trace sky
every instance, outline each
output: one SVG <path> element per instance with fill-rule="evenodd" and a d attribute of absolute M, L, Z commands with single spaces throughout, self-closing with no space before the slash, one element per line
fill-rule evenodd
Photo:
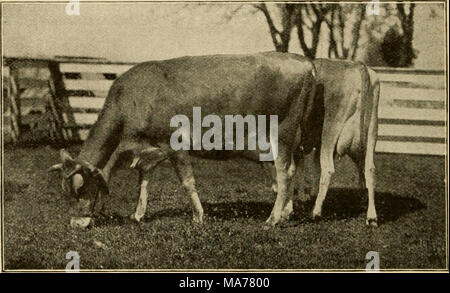
<path fill-rule="evenodd" d="M 264 15 L 257 13 L 248 5 L 239 11 L 232 18 L 226 17 L 239 6 L 228 3 L 208 5 L 176 3 L 82 3 L 80 5 L 80 15 L 67 15 L 65 11 L 66 3 L 40 4 L 3 4 L 3 48 L 5 56 L 50 57 L 61 55 L 103 57 L 113 61 L 132 62 L 163 59 L 187 55 L 197 55 L 231 53 L 248 53 L 274 50 Z M 428 5 L 423 3 L 416 8 L 414 47 L 419 51 L 419 57 L 416 61 L 416 68 L 431 68 L 442 69 L 445 65 L 445 26 L 443 9 L 437 11 L 437 17 L 430 19 Z M 289 51 L 302 53 L 294 34 Z M 325 56 L 326 49 L 324 45 L 319 52 L 319 56 Z"/>

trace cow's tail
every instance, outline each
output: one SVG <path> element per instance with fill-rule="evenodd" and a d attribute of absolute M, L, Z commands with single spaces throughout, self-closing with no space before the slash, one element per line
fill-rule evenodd
<path fill-rule="evenodd" d="M 360 152 L 363 160 L 364 160 L 367 150 L 368 129 L 372 110 L 372 106 L 371 89 L 370 76 L 367 68 L 364 64 L 360 63 L 359 67 L 361 75 L 361 94 L 360 133 Z"/>
<path fill-rule="evenodd" d="M 311 66 L 308 73 L 307 73 L 303 82 L 303 86 L 300 95 L 301 99 L 304 103 L 302 122 L 303 127 L 301 132 L 302 134 L 301 142 L 303 151 L 307 153 L 316 145 L 315 140 L 316 139 L 321 136 L 321 126 L 317 125 L 317 122 L 323 121 L 323 116 L 319 117 L 320 116 L 317 112 L 318 103 L 316 97 L 316 82 L 317 72 L 312 62 L 310 64 Z"/>

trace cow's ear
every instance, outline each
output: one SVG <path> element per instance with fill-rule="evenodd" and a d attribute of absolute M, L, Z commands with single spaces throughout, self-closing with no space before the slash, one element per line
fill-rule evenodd
<path fill-rule="evenodd" d="M 63 175 L 65 178 L 69 178 L 76 173 L 81 169 L 81 165 L 80 165 L 73 163 L 74 164 L 70 163 L 69 165 L 69 163 L 65 165 L 64 166 L 62 170 L 63 170 Z"/>
<path fill-rule="evenodd" d="M 62 162 L 62 166 L 63 174 L 65 178 L 69 178 L 70 177 L 79 171 L 82 167 L 76 160 L 72 158 L 70 154 L 64 149 L 60 149 L 60 158 Z"/>
<path fill-rule="evenodd" d="M 60 170 L 63 168 L 63 164 L 61 163 L 57 163 L 59 164 L 56 164 L 50 167 L 47 171 L 48 172 L 50 172 Z"/>
<path fill-rule="evenodd" d="M 60 152 L 60 158 L 62 163 L 64 164 L 70 162 L 74 162 L 74 160 L 70 155 L 65 149 L 61 149 Z"/>
<path fill-rule="evenodd" d="M 169 153 L 162 148 L 150 147 L 139 151 L 135 151 L 132 163 L 131 162 L 130 168 L 138 169 L 142 170 L 147 171 L 155 167 L 161 162 L 165 160 L 169 157 Z"/>

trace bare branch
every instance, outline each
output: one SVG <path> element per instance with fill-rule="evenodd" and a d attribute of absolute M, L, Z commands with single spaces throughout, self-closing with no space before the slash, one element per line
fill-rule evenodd
<path fill-rule="evenodd" d="M 302 20 L 301 22 L 303 16 L 301 7 L 299 10 L 298 8 L 298 20 L 300 21 L 297 21 L 297 32 L 300 45 L 305 56 L 309 57 L 310 58 L 314 58 L 312 57 L 311 56 L 311 52 L 308 46 L 305 41 L 304 32 L 302 24 Z"/>
<path fill-rule="evenodd" d="M 276 27 L 269 12 L 265 3 L 260 3 L 258 4 L 254 4 L 253 6 L 257 9 L 261 11 L 264 15 L 268 24 L 273 43 L 277 51 L 280 49 L 280 45 L 281 45 L 276 36 L 280 36 L 280 33 Z"/>
<path fill-rule="evenodd" d="M 359 10 L 359 15 L 357 15 L 357 19 L 353 27 L 352 34 L 352 42 L 350 50 L 351 50 L 350 58 L 353 60 L 355 59 L 357 50 L 358 48 L 358 44 L 360 37 L 360 33 L 361 25 L 365 17 L 365 7 L 361 6 Z"/>

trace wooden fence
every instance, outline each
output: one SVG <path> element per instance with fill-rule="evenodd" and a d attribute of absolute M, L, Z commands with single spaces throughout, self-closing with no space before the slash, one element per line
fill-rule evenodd
<path fill-rule="evenodd" d="M 53 79 L 51 75 L 49 64 L 53 61 L 44 59 L 10 58 L 5 58 L 3 66 L 3 77 L 2 81 L 3 93 L 3 132 L 7 136 L 5 140 L 15 142 L 27 132 L 30 133 L 29 137 L 36 136 L 37 132 L 50 131 L 50 135 L 60 132 L 48 126 L 48 121 L 53 115 L 47 115 L 49 110 L 48 106 L 51 93 L 49 84 Z"/>
<path fill-rule="evenodd" d="M 447 98 L 445 72 L 437 70 L 427 70 L 374 68 L 381 82 L 381 87 L 379 107 L 379 122 L 378 139 L 376 151 L 382 153 L 394 153 L 436 155 L 446 155 L 446 123 L 447 111 L 446 96 Z M 90 125 L 94 124 L 102 107 L 109 88 L 115 79 L 135 64 L 129 63 L 87 62 L 57 62 L 56 69 L 59 73 L 53 86 L 55 101 L 55 112 L 58 112 L 56 120 L 61 119 L 60 123 L 64 133 L 64 138 L 85 140 L 88 134 Z"/>
<path fill-rule="evenodd" d="M 374 68 L 381 82 L 381 88 L 379 106 L 379 125 L 376 152 L 439 155 L 446 155 L 446 129 L 447 105 L 446 78 L 445 71 L 431 70 L 398 69 Z"/>
<path fill-rule="evenodd" d="M 2 86 L 3 90 L 2 97 L 2 114 L 3 132 L 5 141 L 17 142 L 20 132 L 18 120 L 18 116 L 19 111 L 18 107 L 16 103 L 17 92 L 17 88 L 14 77 L 10 74 L 10 69 L 7 65 L 2 68 Z"/>
<path fill-rule="evenodd" d="M 74 137 L 85 140 L 88 134 L 90 126 L 95 123 L 98 113 L 101 109 L 109 89 L 114 80 L 120 75 L 132 67 L 135 64 L 90 63 L 69 63 L 63 62 L 59 64 L 59 70 L 61 73 L 62 86 L 64 94 L 59 96 L 63 97 L 62 106 L 62 119 L 66 128 L 69 130 L 68 135 Z"/>

